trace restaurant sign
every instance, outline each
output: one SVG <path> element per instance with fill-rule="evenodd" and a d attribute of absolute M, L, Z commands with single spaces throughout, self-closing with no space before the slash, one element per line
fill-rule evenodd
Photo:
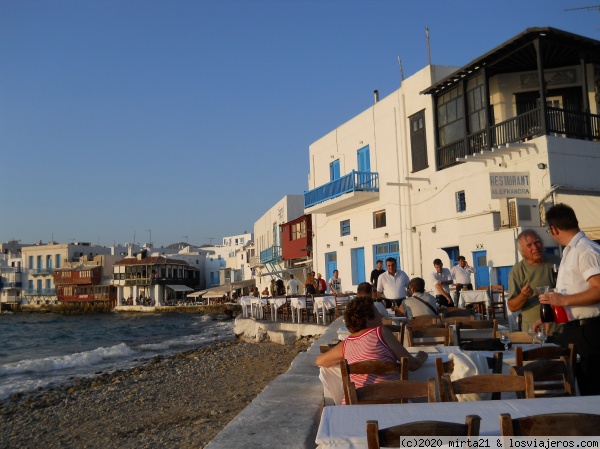
<path fill-rule="evenodd" d="M 528 172 L 518 172 L 506 173 L 489 173 L 490 178 L 491 198 L 493 199 L 506 198 L 531 198 L 530 181 L 530 176 Z"/>

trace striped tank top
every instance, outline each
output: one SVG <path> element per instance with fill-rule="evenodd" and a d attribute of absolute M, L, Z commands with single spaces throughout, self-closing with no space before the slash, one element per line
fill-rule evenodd
<path fill-rule="evenodd" d="M 376 360 L 396 362 L 397 360 L 395 356 L 385 342 L 381 334 L 381 325 L 380 327 L 372 328 L 358 336 L 350 336 L 344 340 L 343 347 L 343 356 L 350 364 L 370 360 Z M 384 375 L 364 374 L 350 374 L 350 381 L 355 383 L 356 389 L 366 385 L 392 380 L 400 380 L 397 374 Z"/>

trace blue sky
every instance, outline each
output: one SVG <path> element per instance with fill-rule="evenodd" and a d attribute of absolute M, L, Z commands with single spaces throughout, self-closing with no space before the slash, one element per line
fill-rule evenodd
<path fill-rule="evenodd" d="M 103 244 L 152 241 L 159 246 L 182 241 L 200 245 L 246 231 L 252 232 L 254 222 L 285 194 L 302 194 L 307 187 L 309 145 L 371 105 L 375 88 L 382 98 L 397 89 L 401 80 L 397 59 L 400 55 L 406 78 L 427 65 L 425 27 L 429 27 L 433 64 L 462 66 L 529 27 L 550 26 L 600 40 L 600 12 L 596 10 L 563 11 L 568 8 L 600 4 L 600 0 L 441 1 L 433 0 L 358 1 L 352 0 L 233 0 L 211 1 L 171 0 L 0 0 L 0 180 L 1 184 L 0 241 L 86 241 Z"/>

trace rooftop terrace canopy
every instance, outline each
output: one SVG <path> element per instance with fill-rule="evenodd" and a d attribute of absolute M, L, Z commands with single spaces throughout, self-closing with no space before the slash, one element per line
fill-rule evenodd
<path fill-rule="evenodd" d="M 600 64 L 600 41 L 577 35 L 550 27 L 536 28 L 527 29 L 523 32 L 485 54 L 477 58 L 425 90 L 420 94 L 432 94 L 442 92 L 446 89 L 456 86 L 462 79 L 485 67 L 488 77 L 500 73 L 507 73 L 537 70 L 538 64 L 534 43 L 538 38 L 542 42 L 552 45 L 541 45 L 541 61 L 544 68 L 549 69 L 573 65 L 579 65 L 583 58 L 589 63 Z"/>

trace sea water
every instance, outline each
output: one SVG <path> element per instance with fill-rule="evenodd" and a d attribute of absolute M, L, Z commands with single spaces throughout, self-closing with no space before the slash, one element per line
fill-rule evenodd
<path fill-rule="evenodd" d="M 233 322 L 215 320 L 211 317 L 195 314 L 122 314 L 72 315 L 16 313 L 0 315 L 0 400 L 18 392 L 27 392 L 46 387 L 71 383 L 80 378 L 137 366 L 158 355 L 165 356 L 233 338 Z"/>

